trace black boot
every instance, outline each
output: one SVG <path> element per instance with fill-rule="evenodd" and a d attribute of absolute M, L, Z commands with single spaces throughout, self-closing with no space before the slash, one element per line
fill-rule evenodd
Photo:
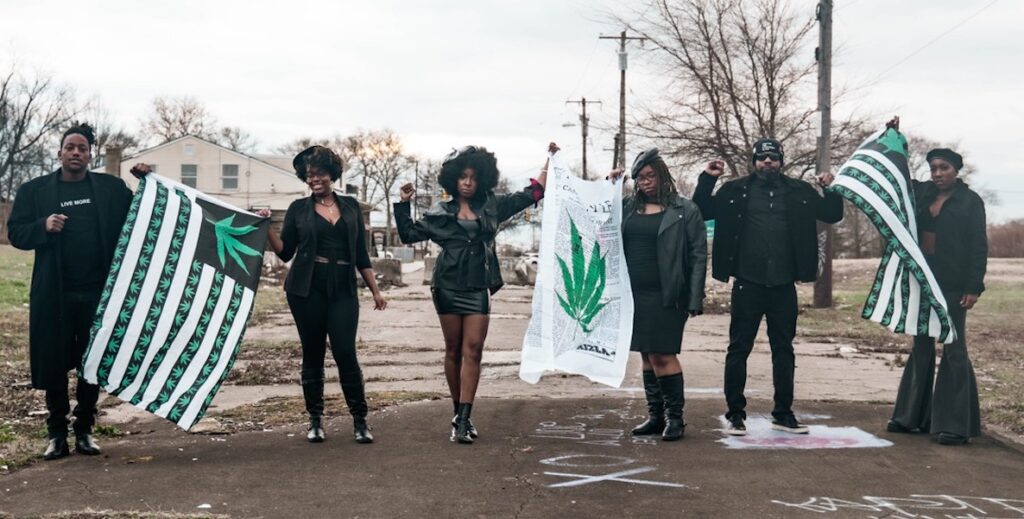
<path fill-rule="evenodd" d="M 355 440 L 359 443 L 372 443 L 374 438 L 366 421 L 366 417 L 368 413 L 368 407 L 366 399 L 364 386 L 360 375 L 359 381 L 347 384 L 342 384 L 342 388 L 346 403 L 353 418 L 354 434 Z"/>
<path fill-rule="evenodd" d="M 307 435 L 307 441 L 315 443 L 319 443 L 325 441 L 325 432 L 322 426 L 322 418 L 324 407 L 324 395 L 323 397 L 324 385 L 323 375 L 321 371 L 319 375 L 315 374 L 308 378 L 303 373 L 302 386 L 306 409 L 309 415 L 310 423 Z"/>
<path fill-rule="evenodd" d="M 641 424 L 635 427 L 631 431 L 633 435 L 652 435 L 661 434 L 665 426 L 664 417 L 664 402 L 662 394 L 658 384 L 658 379 L 653 371 L 645 370 L 643 374 L 644 387 L 648 410 L 648 419 Z"/>
<path fill-rule="evenodd" d="M 455 438 L 457 426 L 457 419 L 458 409 L 461 404 L 457 401 L 453 401 L 454 407 L 455 416 L 452 417 L 451 422 L 452 431 L 451 432 L 451 441 L 455 441 Z M 469 425 L 469 433 L 472 438 L 475 439 L 478 437 L 478 431 L 470 420 Z"/>
<path fill-rule="evenodd" d="M 470 416 L 472 408 L 472 404 L 468 403 L 461 403 L 456 416 L 456 428 L 454 438 L 458 443 L 469 444 L 473 443 L 474 439 L 470 433 L 471 427 L 470 420 Z"/>
<path fill-rule="evenodd" d="M 98 455 L 102 453 L 102 451 L 93 439 L 92 435 L 88 433 L 81 433 L 76 434 L 75 449 L 77 453 L 87 455 Z"/>
<path fill-rule="evenodd" d="M 51 437 L 49 441 L 48 446 L 43 456 L 43 460 L 54 460 L 68 456 L 70 452 L 66 436 L 59 436 L 55 437 Z"/>
<path fill-rule="evenodd" d="M 683 374 L 678 374 L 660 377 L 657 380 L 664 398 L 666 425 L 661 437 L 665 441 L 673 441 L 681 439 L 684 433 L 685 425 L 683 418 L 684 396 L 684 389 Z"/>
<path fill-rule="evenodd" d="M 325 433 L 322 424 L 322 416 L 310 416 L 310 422 L 307 434 L 307 441 L 314 443 L 322 443 L 325 439 Z"/>

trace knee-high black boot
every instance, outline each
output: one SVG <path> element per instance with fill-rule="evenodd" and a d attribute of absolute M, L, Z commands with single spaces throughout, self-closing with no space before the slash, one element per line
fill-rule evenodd
<path fill-rule="evenodd" d="M 353 418 L 353 423 L 355 440 L 359 443 L 372 443 L 374 439 L 366 420 L 368 412 L 368 407 L 365 396 L 365 388 L 360 374 L 358 382 L 346 383 L 342 383 L 342 388 L 345 399 L 351 415 Z"/>
<path fill-rule="evenodd" d="M 324 407 L 324 399 L 323 395 L 324 387 L 324 381 L 322 371 L 318 376 L 314 374 L 308 378 L 304 375 L 301 382 L 306 409 L 309 416 L 310 423 L 307 435 L 307 440 L 316 443 L 323 442 L 325 438 L 325 434 L 322 425 L 322 418 Z"/>
<path fill-rule="evenodd" d="M 633 435 L 652 435 L 661 434 L 665 427 L 664 414 L 664 401 L 662 393 L 659 386 L 659 380 L 653 370 L 644 370 L 643 375 L 644 387 L 648 410 L 648 417 L 646 421 L 635 427 L 631 431 Z"/>
<path fill-rule="evenodd" d="M 680 440 L 683 436 L 685 425 L 683 418 L 684 396 L 684 386 L 683 375 L 681 373 L 657 378 L 657 381 L 663 395 L 665 408 L 666 425 L 661 438 L 666 441 Z"/>

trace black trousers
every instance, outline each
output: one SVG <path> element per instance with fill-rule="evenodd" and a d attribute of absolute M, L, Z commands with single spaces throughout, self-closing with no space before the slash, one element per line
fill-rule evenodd
<path fill-rule="evenodd" d="M 330 341 L 331 351 L 337 367 L 341 384 L 348 400 L 350 395 L 361 395 L 363 391 L 363 379 L 356 353 L 356 337 L 359 315 L 358 298 L 347 290 L 337 290 L 332 298 L 328 297 L 326 289 L 315 283 L 307 298 L 287 293 L 287 300 L 299 333 L 303 354 L 301 372 L 301 382 L 303 386 L 307 409 L 311 416 L 322 416 L 323 409 L 324 364 L 328 337 Z M 353 416 L 366 415 L 365 400 L 361 403 L 348 402 Z"/>
<path fill-rule="evenodd" d="M 910 429 L 918 429 L 923 432 L 955 434 L 967 438 L 981 435 L 981 428 L 978 389 L 974 371 L 967 352 L 965 324 L 967 311 L 960 304 L 962 293 L 944 293 L 948 310 L 958 336 L 955 341 L 944 345 L 937 378 L 935 374 L 936 354 L 936 340 L 927 336 L 918 336 L 913 339 L 913 348 L 905 366 L 895 403 L 892 420 Z"/>
<path fill-rule="evenodd" d="M 89 340 L 90 331 L 100 298 L 100 292 L 65 292 L 63 296 L 63 319 L 54 325 L 61 326 L 61 342 L 64 348 L 64 370 L 79 369 Z M 49 437 L 53 438 L 66 436 L 69 422 L 67 416 L 71 411 L 68 390 L 68 380 L 65 376 L 61 381 L 46 389 L 45 399 L 48 412 L 47 427 Z M 73 412 L 75 417 L 74 430 L 76 435 L 90 433 L 95 423 L 100 386 L 87 383 L 84 379 L 78 378 L 76 386 L 76 405 Z"/>
<path fill-rule="evenodd" d="M 752 350 L 762 318 L 766 318 L 768 336 L 772 354 L 774 395 L 773 416 L 777 418 L 792 414 L 794 386 L 795 358 L 793 342 L 796 332 L 796 323 L 798 311 L 795 284 L 768 287 L 735 279 L 732 289 L 730 329 L 729 334 L 730 339 L 725 362 L 724 390 L 728 407 L 727 418 L 737 415 L 745 418 L 746 399 L 744 393 L 747 374 L 747 360 Z"/>

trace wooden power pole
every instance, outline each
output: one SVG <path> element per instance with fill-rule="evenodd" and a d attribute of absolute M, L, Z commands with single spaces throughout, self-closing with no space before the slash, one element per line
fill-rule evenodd
<path fill-rule="evenodd" d="M 580 122 L 582 138 L 582 168 L 581 177 L 584 181 L 588 179 L 587 158 L 587 143 L 589 119 L 587 112 L 587 104 L 601 104 L 601 101 L 588 101 L 583 97 L 579 100 L 567 100 L 565 104 L 579 104 L 581 108 Z"/>
<path fill-rule="evenodd" d="M 817 18 L 819 26 L 819 44 L 816 50 L 816 57 L 818 73 L 818 106 L 820 118 L 820 129 L 817 141 L 817 151 L 816 164 L 817 174 L 821 175 L 831 171 L 831 77 L 832 55 L 832 0 L 820 0 L 817 9 Z M 815 283 L 813 303 L 815 308 L 827 308 L 833 305 L 833 271 L 832 267 L 833 251 L 833 230 L 831 225 L 818 222 L 819 243 L 823 259 L 819 275 Z"/>
<path fill-rule="evenodd" d="M 599 36 L 599 39 L 608 39 L 619 40 L 620 45 L 618 54 L 620 74 L 620 98 L 619 115 L 618 162 L 617 167 L 625 168 L 626 146 L 625 113 L 625 87 L 627 63 L 626 41 L 631 40 L 638 40 L 642 42 L 647 39 L 643 37 L 627 36 L 627 32 L 624 30 L 617 36 Z"/>

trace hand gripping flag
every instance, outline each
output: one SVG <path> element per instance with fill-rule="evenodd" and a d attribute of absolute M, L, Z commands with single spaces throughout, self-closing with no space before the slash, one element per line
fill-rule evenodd
<path fill-rule="evenodd" d="M 269 221 L 219 201 L 186 186 L 151 173 L 141 180 L 120 236 L 92 329 L 90 344 L 83 359 L 82 376 L 91 383 L 98 384 L 121 399 L 171 421 L 188 431 L 203 415 L 234 362 L 252 308 L 259 278 Z"/>
<path fill-rule="evenodd" d="M 936 337 L 945 344 L 954 341 L 956 336 L 942 292 L 918 244 L 915 203 L 909 172 L 907 144 L 902 134 L 894 129 L 888 128 L 874 134 L 863 143 L 843 166 L 829 189 L 851 202 L 867 216 L 880 233 L 885 242 L 881 263 L 863 309 L 862 317 L 881 324 L 896 333 Z"/>

